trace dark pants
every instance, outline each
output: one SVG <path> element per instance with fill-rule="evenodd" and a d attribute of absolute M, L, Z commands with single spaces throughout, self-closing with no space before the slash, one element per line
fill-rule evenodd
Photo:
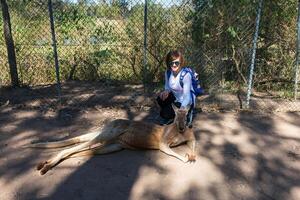
<path fill-rule="evenodd" d="M 175 102 L 176 99 L 172 92 L 168 95 L 168 97 L 163 101 L 158 95 L 157 99 L 156 99 L 161 109 L 160 112 L 160 116 L 165 119 L 174 119 L 175 115 L 175 113 L 172 107 L 172 102 L 176 107 L 180 108 L 181 107 L 181 103 L 179 102 Z M 192 121 L 193 117 L 193 111 L 194 105 L 192 104 L 188 112 L 187 118 L 187 122 L 189 125 Z"/>

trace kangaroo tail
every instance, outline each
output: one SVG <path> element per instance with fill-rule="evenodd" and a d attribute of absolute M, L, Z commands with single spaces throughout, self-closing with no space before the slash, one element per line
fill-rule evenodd
<path fill-rule="evenodd" d="M 59 148 L 68 146 L 79 143 L 83 142 L 87 142 L 87 141 L 91 140 L 96 137 L 96 135 L 100 133 L 99 131 L 95 131 L 93 132 L 92 132 L 82 135 L 68 139 L 60 141 L 48 142 L 33 143 L 31 144 L 25 145 L 24 148 Z"/>

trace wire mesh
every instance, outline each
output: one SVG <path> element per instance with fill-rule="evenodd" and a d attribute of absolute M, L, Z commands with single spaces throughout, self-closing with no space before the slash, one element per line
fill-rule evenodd
<path fill-rule="evenodd" d="M 166 53 L 172 49 L 179 49 L 183 51 L 187 65 L 192 66 L 199 73 L 202 84 L 209 96 L 200 97 L 203 105 L 209 106 L 214 105 L 220 109 L 233 109 L 244 108 L 246 99 L 247 87 L 257 12 L 258 0 L 233 1 L 193 0 L 148 0 L 147 19 L 147 33 L 144 32 L 145 0 L 52 0 L 61 80 L 74 80 L 133 83 L 144 83 L 149 84 L 162 82 L 166 67 L 164 61 Z M 296 38 L 296 31 L 297 2 L 281 0 L 277 1 L 264 1 L 255 63 L 253 89 L 250 104 L 250 109 L 277 110 L 299 110 L 298 100 L 293 101 L 293 86 Z M 12 27 L 20 82 L 24 85 L 35 86 L 55 83 L 55 71 L 47 1 L 24 1 L 8 0 Z M 0 31 L 0 53 L 1 85 L 9 85 L 9 73 L 2 25 Z M 146 49 L 147 61 L 144 67 L 144 38 L 147 43 Z"/>
<path fill-rule="evenodd" d="M 19 78 L 22 85 L 34 86 L 34 85 L 55 83 L 55 71 L 52 64 L 53 63 L 53 59 L 51 43 L 51 33 L 49 27 L 49 19 L 48 14 L 47 1 L 8 1 L 10 11 L 12 30 L 15 46 L 15 50 L 17 59 L 17 63 Z"/>
<path fill-rule="evenodd" d="M 143 5 L 133 1 L 124 2 L 102 1 L 89 1 L 89 3 L 71 3 L 62 5 L 58 3 L 54 4 L 54 7 L 57 37 L 61 70 L 61 74 L 64 80 L 68 79 L 79 80 L 87 80 L 120 81 L 133 82 L 141 79 L 140 70 L 143 39 Z"/>
<path fill-rule="evenodd" d="M 253 88 L 254 93 L 251 99 L 252 103 L 250 103 L 252 109 L 261 109 L 275 111 L 295 111 L 300 109 L 300 104 L 299 99 L 294 101 L 294 88 L 296 45 L 297 6 L 297 1 L 284 1 L 276 2 L 264 1 L 263 6 L 263 15 L 261 19 L 261 27 L 259 43 L 259 47 L 256 60 Z"/>
<path fill-rule="evenodd" d="M 4 24 L 3 21 L 2 12 L 2 8 L 0 11 L 0 25 L 1 23 L 0 30 L 0 76 L 0 86 L 10 85 L 9 69 L 7 57 L 7 53 L 4 36 L 4 32 L 2 24 Z"/>

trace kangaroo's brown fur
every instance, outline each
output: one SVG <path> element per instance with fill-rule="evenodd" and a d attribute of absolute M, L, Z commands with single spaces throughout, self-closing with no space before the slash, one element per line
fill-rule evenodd
<path fill-rule="evenodd" d="M 56 142 L 40 143 L 31 144 L 29 147 L 44 148 L 54 148 L 63 147 L 79 143 L 78 145 L 61 151 L 46 161 L 42 162 L 37 166 L 37 170 L 39 170 L 42 175 L 56 165 L 65 158 L 72 157 L 78 155 L 88 155 L 109 153 L 125 149 L 157 149 L 169 155 L 177 158 L 184 162 L 192 162 L 196 160 L 195 149 L 195 140 L 193 128 L 186 128 L 186 116 L 189 109 L 179 109 L 173 106 L 176 115 L 173 123 L 165 126 L 160 126 L 155 124 L 139 121 L 134 121 L 122 119 L 119 119 L 112 121 L 105 126 L 102 131 L 97 131 L 66 140 Z M 170 147 L 176 146 L 185 142 L 186 142 L 191 149 L 191 152 L 185 156 L 180 155 L 173 151 Z"/>

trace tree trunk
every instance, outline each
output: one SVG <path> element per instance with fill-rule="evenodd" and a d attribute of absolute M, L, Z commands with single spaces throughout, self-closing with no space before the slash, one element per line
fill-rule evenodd
<path fill-rule="evenodd" d="M 9 11 L 8 6 L 6 0 L 0 0 L 2 9 L 3 21 L 4 36 L 5 38 L 7 50 L 8 59 L 10 71 L 11 81 L 11 85 L 15 87 L 19 87 L 19 81 L 18 76 L 16 59 L 14 43 L 11 31 L 11 27 Z"/>

